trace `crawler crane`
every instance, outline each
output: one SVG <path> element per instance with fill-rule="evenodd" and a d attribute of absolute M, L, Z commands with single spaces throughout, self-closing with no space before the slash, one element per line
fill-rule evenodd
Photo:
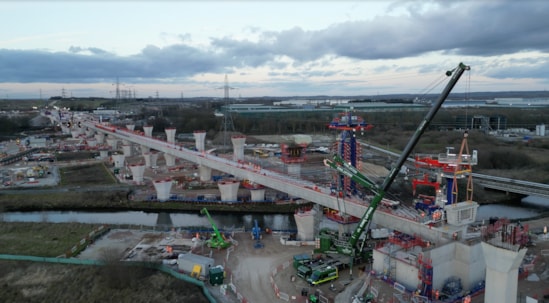
<path fill-rule="evenodd" d="M 362 251 L 365 240 L 360 247 L 357 247 L 358 240 L 363 232 L 368 229 L 375 211 L 387 191 L 390 187 L 402 167 L 419 140 L 421 136 L 432 120 L 453 88 L 460 78 L 464 71 L 468 70 L 471 68 L 461 63 L 454 70 L 446 72 L 446 75 L 452 77 L 446 86 L 436 102 L 421 122 L 399 158 L 396 164 L 391 170 L 380 186 L 376 184 L 361 173 L 354 167 L 350 164 L 345 162 L 343 158 L 336 154 L 332 160 L 325 159 L 324 164 L 334 169 L 341 174 L 347 176 L 367 189 L 373 192 L 374 196 L 362 217 L 357 227 L 351 236 L 349 243 L 346 243 L 346 248 L 337 250 L 353 256 L 360 256 Z"/>

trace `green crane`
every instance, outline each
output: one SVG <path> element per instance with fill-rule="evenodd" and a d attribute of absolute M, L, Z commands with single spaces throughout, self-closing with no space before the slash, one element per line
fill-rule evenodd
<path fill-rule="evenodd" d="M 208 247 L 215 248 L 227 248 L 231 246 L 231 242 L 226 241 L 221 234 L 217 228 L 210 215 L 206 208 L 203 208 L 200 213 L 207 216 L 209 220 L 214 232 L 211 236 L 209 240 L 207 240 L 207 243 Z"/>
<path fill-rule="evenodd" d="M 362 217 L 357 227 L 353 233 L 348 243 L 351 249 L 347 250 L 351 255 L 358 256 L 361 252 L 362 248 L 356 247 L 361 234 L 368 228 L 376 209 L 394 180 L 423 133 L 428 126 L 459 79 L 465 70 L 470 70 L 470 67 L 460 63 L 457 67 L 450 71 L 446 71 L 446 75 L 452 77 L 435 103 L 419 125 L 400 156 L 396 164 L 391 170 L 381 185 L 377 185 L 361 173 L 354 167 L 343 160 L 337 153 L 332 160 L 324 160 L 325 165 L 337 170 L 341 174 L 347 176 L 367 189 L 371 190 L 375 195 Z"/>

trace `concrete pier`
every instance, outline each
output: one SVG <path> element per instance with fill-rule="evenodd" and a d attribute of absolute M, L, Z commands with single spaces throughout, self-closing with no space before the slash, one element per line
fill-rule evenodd
<path fill-rule="evenodd" d="M 300 176 L 301 168 L 301 164 L 297 163 L 289 163 L 291 164 L 287 164 L 287 174 L 293 177 L 299 178 Z"/>
<path fill-rule="evenodd" d="M 88 147 L 93 148 L 97 147 L 97 140 L 94 139 L 96 138 L 90 138 L 86 140 Z"/>
<path fill-rule="evenodd" d="M 166 141 L 170 143 L 175 143 L 175 140 L 176 128 L 170 127 L 171 128 L 166 128 L 165 131 L 167 139 Z"/>
<path fill-rule="evenodd" d="M 166 162 L 165 165 L 169 167 L 175 166 L 175 163 L 176 157 L 173 155 L 165 153 L 164 155 L 165 161 Z"/>
<path fill-rule="evenodd" d="M 127 124 L 126 127 L 128 130 L 133 132 L 135 128 L 135 125 L 133 124 Z"/>
<path fill-rule="evenodd" d="M 80 131 L 78 130 L 71 130 L 71 132 L 70 132 L 73 139 L 76 138 L 78 138 L 80 135 Z"/>
<path fill-rule="evenodd" d="M 239 135 L 235 135 L 231 137 L 231 139 L 233 146 L 233 161 L 240 161 L 244 160 L 244 148 L 246 137 L 247 136 Z"/>
<path fill-rule="evenodd" d="M 93 129 L 86 129 L 85 132 L 86 137 L 89 138 L 93 137 L 95 132 L 94 131 Z"/>
<path fill-rule="evenodd" d="M 120 168 L 124 167 L 125 157 L 123 154 L 114 154 L 116 155 L 112 155 L 112 159 L 114 164 L 114 167 L 119 168 Z"/>
<path fill-rule="evenodd" d="M 132 164 L 129 166 L 132 173 L 132 177 L 133 181 L 138 183 L 142 183 L 144 179 L 144 175 L 145 165 L 141 164 Z"/>
<path fill-rule="evenodd" d="M 108 145 L 114 150 L 118 149 L 118 139 L 114 138 L 107 138 L 106 140 Z"/>
<path fill-rule="evenodd" d="M 149 153 L 151 150 L 151 148 L 147 146 L 143 145 L 140 145 L 141 154 L 144 155 L 147 153 Z"/>
<path fill-rule="evenodd" d="M 496 246 L 486 242 L 481 243 L 486 265 L 485 291 L 484 302 L 490 303 L 492 302 L 503 303 L 512 303 L 517 302 L 518 278 L 518 269 L 528 249 L 513 250 L 506 248 Z"/>
<path fill-rule="evenodd" d="M 150 152 L 143 154 L 143 155 L 145 162 L 146 167 L 151 167 L 149 168 L 155 167 L 157 166 L 158 154 L 157 152 Z"/>
<path fill-rule="evenodd" d="M 157 200 L 163 202 L 169 200 L 172 183 L 172 181 L 169 177 L 165 179 L 157 180 L 153 181 L 154 186 L 157 194 Z"/>
<path fill-rule="evenodd" d="M 99 144 L 101 144 L 105 143 L 105 134 L 103 133 L 96 133 L 95 136 L 95 138 Z"/>
<path fill-rule="evenodd" d="M 203 165 L 200 165 L 199 167 L 199 171 L 200 181 L 204 182 L 209 181 L 210 181 L 212 177 L 211 175 L 212 169 Z"/>
<path fill-rule="evenodd" d="M 314 240 L 315 234 L 315 222 L 316 210 L 312 209 L 305 211 L 299 211 L 294 214 L 294 220 L 295 220 L 298 232 L 297 233 L 297 240 L 304 241 Z"/>
<path fill-rule="evenodd" d="M 152 137 L 153 126 L 143 126 L 143 128 L 145 136 L 150 137 Z"/>
<path fill-rule="evenodd" d="M 205 150 L 205 143 L 206 131 L 202 131 L 202 130 L 200 131 L 196 131 L 192 134 L 194 134 L 195 142 L 195 146 L 197 150 L 197 151 L 201 152 Z"/>
<path fill-rule="evenodd" d="M 264 201 L 265 199 L 265 189 L 250 189 L 251 197 L 251 201 Z"/>
<path fill-rule="evenodd" d="M 130 145 L 123 145 L 122 147 L 124 155 L 127 157 L 131 157 L 132 155 L 132 146 Z"/>
<path fill-rule="evenodd" d="M 221 195 L 221 200 L 224 201 L 236 201 L 238 197 L 238 191 L 240 184 L 240 182 L 232 181 L 223 181 L 218 183 L 218 187 L 220 191 Z"/>
<path fill-rule="evenodd" d="M 107 150 L 102 150 L 98 151 L 100 152 L 100 158 L 102 159 L 106 159 L 108 157 L 109 151 Z"/>

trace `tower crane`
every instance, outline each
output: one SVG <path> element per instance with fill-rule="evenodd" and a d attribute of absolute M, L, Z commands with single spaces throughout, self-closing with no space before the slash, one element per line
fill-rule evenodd
<path fill-rule="evenodd" d="M 375 211 L 385 194 L 391 185 L 410 154 L 424 132 L 461 76 L 466 70 L 470 70 L 469 66 L 460 63 L 457 67 L 450 71 L 446 71 L 446 75 L 452 77 L 437 100 L 421 122 L 398 159 L 395 166 L 391 170 L 381 185 L 378 185 L 360 172 L 353 166 L 345 162 L 343 158 L 336 154 L 332 160 L 325 159 L 324 164 L 347 176 L 353 180 L 359 183 L 367 189 L 373 192 L 375 195 L 360 220 L 348 243 L 351 249 L 340 250 L 354 256 L 360 256 L 363 247 L 357 247 L 358 240 L 363 232 L 368 229 Z"/>

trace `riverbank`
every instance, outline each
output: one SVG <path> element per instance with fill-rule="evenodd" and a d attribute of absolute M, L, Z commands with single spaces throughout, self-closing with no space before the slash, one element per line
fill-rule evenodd
<path fill-rule="evenodd" d="M 209 211 L 257 213 L 292 213 L 301 207 L 308 206 L 312 203 L 301 204 L 290 202 L 248 202 L 236 203 L 168 201 L 164 202 L 148 201 L 137 201 L 131 200 L 131 190 L 121 190 L 99 191 L 88 190 L 74 191 L 59 191 L 53 192 L 49 190 L 22 190 L 18 193 L 10 192 L 0 194 L 0 211 L 10 212 L 15 211 L 53 211 L 66 210 L 77 211 L 81 210 L 94 211 L 143 211 L 148 212 L 171 211 L 175 212 L 198 211 L 207 206 Z"/>

